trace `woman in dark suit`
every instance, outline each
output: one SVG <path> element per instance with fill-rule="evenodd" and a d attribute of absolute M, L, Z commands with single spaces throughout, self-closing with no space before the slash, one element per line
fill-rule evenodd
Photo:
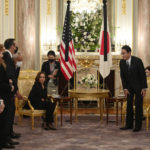
<path fill-rule="evenodd" d="M 46 81 L 47 85 L 48 94 L 50 95 L 54 94 L 58 94 L 58 79 L 60 71 L 60 65 L 58 61 L 56 61 L 56 56 L 54 51 L 51 50 L 47 53 L 48 61 L 44 62 L 42 65 L 41 71 L 45 72 L 47 79 Z M 55 93 L 52 92 L 55 91 Z"/>
<path fill-rule="evenodd" d="M 44 121 L 42 125 L 42 127 L 46 130 L 50 130 L 48 129 L 55 130 L 56 130 L 53 125 L 52 122 L 53 124 L 53 113 L 55 109 L 56 105 L 56 103 L 52 103 L 51 101 L 47 99 L 47 88 L 45 83 L 46 79 L 46 76 L 44 72 L 39 72 L 36 77 L 35 80 L 35 82 L 30 92 L 29 97 L 28 97 L 32 105 L 35 109 L 44 110 L 42 109 L 46 110 L 46 117 L 42 120 Z"/>

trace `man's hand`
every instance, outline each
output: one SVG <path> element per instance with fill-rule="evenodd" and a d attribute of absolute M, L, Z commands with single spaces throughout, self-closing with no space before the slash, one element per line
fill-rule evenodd
<path fill-rule="evenodd" d="M 52 75 L 48 75 L 49 78 L 54 79 L 55 78 L 53 74 Z"/>
<path fill-rule="evenodd" d="M 129 91 L 126 89 L 124 89 L 124 92 L 126 99 L 128 94 L 129 95 L 130 95 Z"/>
<path fill-rule="evenodd" d="M 5 107 L 4 103 L 2 102 L 1 101 L 0 109 L 0 113 L 2 113 Z"/>
<path fill-rule="evenodd" d="M 12 85 L 13 83 L 12 79 L 9 79 L 9 84 Z"/>
<path fill-rule="evenodd" d="M 12 84 L 11 88 L 11 92 L 15 91 L 14 90 L 14 86 Z"/>
<path fill-rule="evenodd" d="M 44 102 L 45 101 L 42 97 L 41 101 Z"/>
<path fill-rule="evenodd" d="M 142 89 L 141 91 L 141 95 L 144 97 L 146 94 L 146 89 Z"/>
<path fill-rule="evenodd" d="M 16 92 L 16 96 L 19 100 L 23 99 L 23 97 L 19 92 L 19 91 Z"/>

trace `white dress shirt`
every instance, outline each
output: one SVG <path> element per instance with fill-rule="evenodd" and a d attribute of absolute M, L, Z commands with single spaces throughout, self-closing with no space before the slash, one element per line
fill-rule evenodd
<path fill-rule="evenodd" d="M 12 53 L 10 51 L 6 49 L 5 51 L 9 53 L 12 59 Z"/>
<path fill-rule="evenodd" d="M 130 68 L 131 64 L 131 55 L 130 57 L 127 61 L 126 59 L 126 63 L 128 63 Z"/>

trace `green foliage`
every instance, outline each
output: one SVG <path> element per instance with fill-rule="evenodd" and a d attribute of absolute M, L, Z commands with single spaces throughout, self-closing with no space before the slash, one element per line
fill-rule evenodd
<path fill-rule="evenodd" d="M 82 52 L 80 51 L 90 50 L 94 52 L 99 46 L 99 40 L 100 32 L 102 21 L 102 12 L 98 7 L 95 12 L 87 13 L 89 12 L 83 11 L 82 13 L 76 12 L 77 13 L 72 12 L 71 21 L 72 35 L 73 33 L 74 46 L 77 51 Z"/>

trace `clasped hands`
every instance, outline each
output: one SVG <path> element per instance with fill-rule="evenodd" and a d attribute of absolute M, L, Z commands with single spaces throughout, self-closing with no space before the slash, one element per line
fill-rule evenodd
<path fill-rule="evenodd" d="M 3 100 L 0 105 L 0 113 L 2 113 L 5 107 Z"/>
<path fill-rule="evenodd" d="M 124 89 L 124 93 L 126 98 L 128 94 L 129 96 L 130 94 L 130 92 L 126 89 Z M 141 95 L 144 97 L 146 94 L 146 89 L 142 89 L 141 91 Z"/>

